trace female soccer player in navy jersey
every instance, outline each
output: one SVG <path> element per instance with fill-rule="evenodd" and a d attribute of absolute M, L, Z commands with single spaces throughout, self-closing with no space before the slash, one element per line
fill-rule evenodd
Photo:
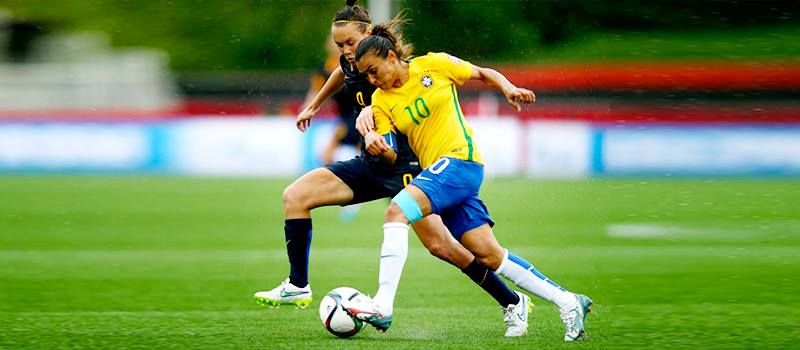
<path fill-rule="evenodd" d="M 373 113 L 376 130 L 367 134 L 365 140 L 369 152 L 393 162 L 397 159 L 396 138 L 403 134 L 418 157 L 424 170 L 407 186 L 395 196 L 385 214 L 384 235 L 405 235 L 409 224 L 438 213 L 455 238 L 485 265 L 507 277 L 525 290 L 557 305 L 566 328 L 565 341 L 574 341 L 583 337 L 585 316 L 590 310 L 592 302 L 588 297 L 566 291 L 537 271 L 530 263 L 502 248 L 495 239 L 492 229 L 493 223 L 486 207 L 478 196 L 483 177 L 482 156 L 473 140 L 472 129 L 462 114 L 455 87 L 470 79 L 480 80 L 502 92 L 511 104 L 519 109 L 519 103 L 532 103 L 535 97 L 532 91 L 516 87 L 497 71 L 476 66 L 445 53 L 432 53 L 407 61 L 404 49 L 390 28 L 379 25 L 373 28 L 371 36 L 361 41 L 356 52 L 357 67 L 367 74 L 371 83 L 378 87 L 373 96 Z M 384 276 L 379 276 L 380 287 L 373 302 L 345 305 L 350 313 L 380 329 L 391 319 L 392 309 L 385 306 L 392 303 L 393 293 L 383 293 Z M 392 259 L 381 259 L 381 272 L 384 264 L 393 264 Z"/>
<path fill-rule="evenodd" d="M 387 165 L 381 157 L 369 156 L 363 151 L 363 156 L 344 162 L 339 162 L 313 170 L 299 178 L 284 190 L 285 237 L 290 266 L 289 277 L 272 290 L 257 292 L 254 297 L 261 303 L 269 305 L 282 305 L 287 304 L 305 307 L 310 304 L 312 295 L 308 279 L 308 264 L 311 236 L 311 209 L 323 206 L 352 204 L 393 197 L 421 171 L 418 160 L 403 137 L 397 137 L 397 158 L 393 165 Z M 355 68 L 355 50 L 360 41 L 369 35 L 372 27 L 366 10 L 355 5 L 355 0 L 348 0 L 347 5 L 336 13 L 332 26 L 332 35 L 342 54 L 339 68 L 335 69 L 316 97 L 297 117 L 297 128 L 304 132 L 310 126 L 313 115 L 324 101 L 343 87 L 346 98 L 351 99 L 360 108 L 371 106 L 371 97 L 376 88 Z M 425 247 L 434 255 L 458 267 L 492 296 L 505 310 L 513 309 L 522 316 L 507 320 L 507 336 L 518 336 L 527 332 L 527 317 L 529 306 L 527 298 L 513 291 L 501 280 L 462 246 L 452 238 L 438 216 L 431 216 L 412 225 Z M 384 258 L 392 259 L 393 264 L 381 265 L 389 270 L 381 270 L 380 274 L 385 277 L 382 295 L 391 294 L 393 300 L 407 254 L 407 232 L 402 235 L 393 234 L 385 236 L 381 251 Z M 390 322 L 384 322 L 383 330 L 388 328 Z M 393 25 L 400 24 L 398 19 Z"/>

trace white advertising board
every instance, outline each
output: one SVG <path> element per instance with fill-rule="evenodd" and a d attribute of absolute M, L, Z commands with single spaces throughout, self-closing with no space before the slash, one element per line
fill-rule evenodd
<path fill-rule="evenodd" d="M 800 174 L 800 128 L 754 127 L 662 127 L 611 129 L 603 131 L 602 142 L 602 172 L 609 175 L 643 174 L 648 175 L 779 175 Z"/>
<path fill-rule="evenodd" d="M 476 146 L 480 151 L 484 159 L 486 176 L 514 176 L 520 173 L 523 150 L 523 144 L 522 140 L 523 134 L 520 121 L 516 119 L 512 118 L 482 117 L 484 118 L 470 118 L 469 122 L 473 129 L 473 139 Z"/>
<path fill-rule="evenodd" d="M 200 175 L 239 176 L 283 176 L 296 175 L 300 168 L 302 152 L 300 133 L 296 130 L 293 119 L 283 118 L 224 118 L 214 119 L 208 118 L 176 123 L 172 134 L 171 149 L 169 154 L 174 172 Z"/>
<path fill-rule="evenodd" d="M 150 138 L 146 128 L 133 124 L 105 124 L 83 123 L 76 124 L 58 123 L 11 123 L 0 125 L 0 170 L 13 171 L 122 171 L 145 168 L 150 164 Z"/>
<path fill-rule="evenodd" d="M 588 123 L 580 122 L 538 121 L 532 121 L 527 123 L 525 130 L 526 146 L 525 171 L 528 175 L 536 177 L 559 178 L 577 178 L 589 176 L 592 153 L 591 141 L 592 129 Z"/>

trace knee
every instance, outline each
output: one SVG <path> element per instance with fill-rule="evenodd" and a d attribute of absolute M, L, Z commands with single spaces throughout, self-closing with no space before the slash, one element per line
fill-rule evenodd
<path fill-rule="evenodd" d="M 430 254 L 444 261 L 451 262 L 450 254 L 450 250 L 448 245 L 441 242 L 435 242 L 428 244 L 426 248 L 427 248 Z"/>
<path fill-rule="evenodd" d="M 406 218 L 405 214 L 399 206 L 395 203 L 391 203 L 391 205 L 386 209 L 385 214 L 385 222 L 403 222 L 408 223 L 408 219 Z"/>
<path fill-rule="evenodd" d="M 492 270 L 497 270 L 500 266 L 502 262 L 503 258 L 503 252 L 502 250 L 498 252 L 489 252 L 485 254 L 480 255 L 476 254 L 476 257 L 479 262 Z"/>
<path fill-rule="evenodd" d="M 283 202 L 284 208 L 289 209 L 308 209 L 309 203 L 301 188 L 298 188 L 295 184 L 291 184 L 284 189 L 283 194 Z"/>

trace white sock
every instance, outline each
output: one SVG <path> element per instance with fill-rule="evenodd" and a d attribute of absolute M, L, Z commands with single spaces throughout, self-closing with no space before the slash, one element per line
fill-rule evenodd
<path fill-rule="evenodd" d="M 408 237 L 409 227 L 407 224 L 396 222 L 384 224 L 384 237 L 381 250 L 381 255 L 379 275 L 379 288 L 373 300 L 379 305 L 381 313 L 385 315 L 393 314 L 393 303 L 399 283 L 404 264 L 408 254 Z"/>
<path fill-rule="evenodd" d="M 561 309 L 572 307 L 576 301 L 574 294 L 563 289 L 536 271 L 535 268 L 526 261 L 522 260 L 523 265 L 514 261 L 509 259 L 509 255 L 508 250 L 505 250 L 503 261 L 496 271 L 499 274 L 505 277 L 521 288 L 543 299 L 551 302 L 555 304 Z"/>

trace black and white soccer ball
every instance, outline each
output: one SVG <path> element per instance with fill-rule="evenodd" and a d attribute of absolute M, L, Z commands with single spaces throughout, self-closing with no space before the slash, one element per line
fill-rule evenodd
<path fill-rule="evenodd" d="M 347 313 L 342 305 L 342 300 L 356 300 L 358 298 L 369 298 L 354 288 L 346 287 L 340 287 L 334 289 L 326 294 L 321 301 L 319 309 L 320 318 L 326 330 L 339 337 L 346 338 L 356 335 L 365 327 L 365 323 L 351 316 Z"/>

